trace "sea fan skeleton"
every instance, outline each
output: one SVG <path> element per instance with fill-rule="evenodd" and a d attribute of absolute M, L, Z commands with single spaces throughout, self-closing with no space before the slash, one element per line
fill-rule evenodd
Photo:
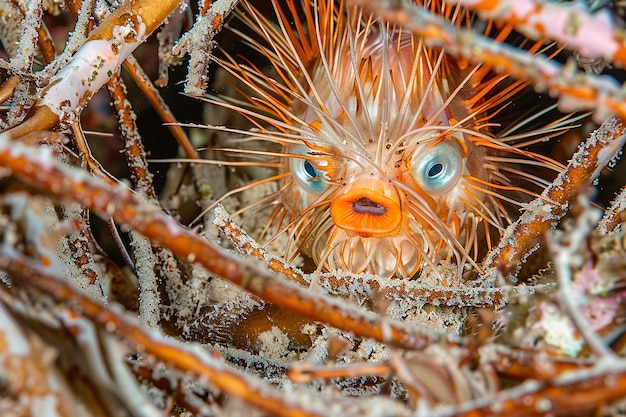
<path fill-rule="evenodd" d="M 283 154 L 277 160 L 282 167 L 275 179 L 282 184 L 270 199 L 279 206 L 271 218 L 278 219 L 278 233 L 289 233 L 290 241 L 287 258 L 300 251 L 309 253 L 320 268 L 374 273 L 383 276 L 413 277 L 425 263 L 434 269 L 440 261 L 472 265 L 485 250 L 511 220 L 511 206 L 519 205 L 533 190 L 546 185 L 547 181 L 519 166 L 539 166 L 553 172 L 563 168 L 558 163 L 523 147 L 562 133 L 568 125 L 566 116 L 525 132 L 522 126 L 538 122 L 532 117 L 493 133 L 495 114 L 506 112 L 510 102 L 520 96 L 525 83 L 509 81 L 506 76 L 494 76 L 488 69 L 453 58 L 436 49 L 428 48 L 420 38 L 398 26 L 387 24 L 360 9 L 332 1 L 322 0 L 307 4 L 289 0 L 286 6 L 273 2 L 278 21 L 276 25 L 249 5 L 240 15 L 246 26 L 254 28 L 255 35 L 239 34 L 267 59 L 277 75 L 274 79 L 252 64 L 238 64 L 234 58 L 220 60 L 221 65 L 248 87 L 248 106 L 228 101 L 220 105 L 237 110 L 259 127 L 244 135 L 255 140 L 279 144 Z M 432 2 L 430 8 L 460 25 L 471 24 L 471 18 L 459 7 Z"/>

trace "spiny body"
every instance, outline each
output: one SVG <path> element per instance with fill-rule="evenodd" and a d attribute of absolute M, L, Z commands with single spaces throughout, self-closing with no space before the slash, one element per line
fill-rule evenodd
<path fill-rule="evenodd" d="M 522 82 L 507 81 L 506 75 L 494 76 L 486 68 L 474 67 L 425 46 L 422 40 L 402 28 L 381 21 L 360 9 L 330 0 L 316 0 L 311 3 L 288 0 L 283 8 L 274 0 L 277 22 L 271 22 L 248 4 L 239 16 L 256 35 L 240 35 L 267 58 L 276 76 L 267 76 L 267 71 L 231 58 L 219 62 L 253 92 L 247 94 L 248 106 L 236 101 L 220 103 L 240 112 L 258 126 L 246 135 L 281 146 L 280 171 L 273 179 L 280 181 L 279 191 L 270 197 L 278 206 L 271 219 L 278 224 L 278 233 L 290 234 L 289 257 L 300 250 L 309 254 L 320 267 L 390 276 L 412 277 L 425 264 L 435 267 L 439 262 L 474 263 L 482 250 L 510 221 L 510 204 L 518 203 L 521 195 L 530 193 L 512 184 L 511 177 L 541 186 L 546 181 L 514 167 L 526 163 L 558 171 L 558 163 L 520 148 L 519 143 L 542 140 L 563 130 L 563 121 L 523 134 L 503 129 L 497 139 L 491 132 L 493 114 L 501 112 L 524 87 Z M 454 22 L 468 21 L 465 10 L 432 1 L 427 7 Z"/>

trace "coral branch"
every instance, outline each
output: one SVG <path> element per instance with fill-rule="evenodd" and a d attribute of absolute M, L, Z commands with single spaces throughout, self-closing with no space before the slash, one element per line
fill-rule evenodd
<path fill-rule="evenodd" d="M 76 309 L 102 329 L 119 335 L 136 349 L 148 354 L 188 375 L 194 375 L 203 379 L 221 391 L 254 405 L 277 416 L 321 416 L 326 414 L 319 408 L 294 395 L 287 399 L 281 391 L 268 387 L 261 388 L 260 381 L 229 367 L 200 349 L 167 339 L 156 331 L 149 332 L 143 327 L 120 315 L 87 297 L 78 293 L 69 285 L 41 273 L 24 262 L 3 255 L 0 259 L 0 268 L 9 271 L 14 279 L 22 285 L 34 288 L 52 297 L 58 302 Z"/>
<path fill-rule="evenodd" d="M 282 258 L 270 253 L 263 248 L 249 236 L 246 232 L 233 222 L 229 215 L 220 204 L 215 209 L 215 216 L 214 223 L 238 249 L 243 254 L 253 256 L 262 261 L 270 269 L 280 274 L 295 283 L 304 286 L 308 286 L 311 282 L 310 277 L 307 277 L 305 273 Z"/>
<path fill-rule="evenodd" d="M 157 202 L 157 196 L 153 184 L 153 176 L 149 170 L 145 150 L 141 141 L 141 137 L 135 123 L 136 115 L 127 99 L 127 90 L 121 78 L 118 74 L 114 74 L 107 83 L 108 91 L 111 96 L 118 119 L 118 127 L 124 141 L 124 151 L 127 159 L 127 163 L 131 171 L 131 177 L 138 192 L 152 202 Z"/>
<path fill-rule="evenodd" d="M 27 0 L 24 12 L 24 19 L 21 23 L 22 32 L 19 38 L 17 53 L 11 59 L 11 64 L 17 71 L 24 72 L 29 72 L 32 66 L 37 49 L 38 29 L 41 24 L 43 13 L 42 0 Z"/>
<path fill-rule="evenodd" d="M 14 93 L 16 88 L 20 82 L 20 77 L 15 75 L 5 80 L 0 88 L 0 103 L 5 103 Z"/>
<path fill-rule="evenodd" d="M 591 14 L 585 2 L 566 3 L 551 1 L 525 0 L 506 0 L 490 1 L 464 0 L 452 0 L 452 1 L 477 11 L 481 17 L 511 24 L 520 32 L 532 39 L 537 39 L 544 37 L 563 43 L 579 52 L 582 56 L 592 58 L 602 58 L 619 66 L 626 64 L 626 43 L 621 28 L 611 16 L 608 9 L 601 10 Z"/>
<path fill-rule="evenodd" d="M 86 105 L 93 94 L 100 89 L 119 67 L 122 63 L 165 19 L 178 4 L 178 0 L 167 0 L 156 3 L 146 0 L 137 0 L 118 7 L 115 12 L 111 13 L 89 37 L 87 41 L 76 53 L 69 64 L 53 77 L 47 87 L 42 92 L 33 117 L 38 122 L 32 128 L 39 130 L 49 130 L 67 115 L 79 111 Z M 14 137 L 24 134 L 25 129 L 31 128 L 31 123 L 16 130 L 8 130 L 7 134 Z"/>
<path fill-rule="evenodd" d="M 620 85 L 613 78 L 578 72 L 574 65 L 563 66 L 542 56 L 535 56 L 506 44 L 498 43 L 467 29 L 461 29 L 415 5 L 404 5 L 400 8 L 389 8 L 371 0 L 349 0 L 351 4 L 362 6 L 374 12 L 386 20 L 401 25 L 422 38 L 429 47 L 440 48 L 453 55 L 468 60 L 477 65 L 485 65 L 495 70 L 532 83 L 537 91 L 545 91 L 559 96 L 561 111 L 576 111 L 588 109 L 593 110 L 597 121 L 602 122 L 611 112 L 626 118 L 626 105 Z"/>
<path fill-rule="evenodd" d="M 500 345 L 491 345 L 480 348 L 481 355 L 485 360 L 484 364 L 491 364 L 499 374 L 509 378 L 514 378 L 519 380 L 530 379 L 546 381 L 556 377 L 561 374 L 586 369 L 592 369 L 593 363 L 589 360 L 558 357 L 551 356 L 546 353 L 539 353 L 535 351 L 514 350 Z"/>
<path fill-rule="evenodd" d="M 194 148 L 182 127 L 178 124 L 176 119 L 170 109 L 154 86 L 138 64 L 133 56 L 129 56 L 124 63 L 124 67 L 131 75 L 138 86 L 150 102 L 162 121 L 167 124 L 168 128 L 184 150 L 188 158 L 197 159 L 198 157 Z"/>
<path fill-rule="evenodd" d="M 17 75 L 28 74 L 31 70 L 37 50 L 38 30 L 42 24 L 43 8 L 41 0 L 28 0 L 25 5 L 24 16 L 20 26 L 22 30 L 18 42 L 18 46 L 16 54 L 10 58 L 10 64 Z M 16 93 L 13 97 L 13 102 L 8 115 L 9 126 L 23 119 L 29 106 L 32 104 L 32 99 L 27 92 L 30 86 L 22 79 L 20 84 L 16 88 Z"/>
<path fill-rule="evenodd" d="M 357 377 L 373 375 L 384 375 L 392 373 L 392 367 L 387 363 L 359 363 L 341 366 L 314 366 L 307 363 L 294 365 L 286 371 L 290 379 L 298 383 L 309 382 L 315 379 L 329 379 L 336 378 Z"/>
<path fill-rule="evenodd" d="M 491 307 L 500 308 L 506 304 L 504 290 L 499 288 L 453 288 L 441 286 L 421 285 L 417 282 L 397 279 L 385 279 L 369 274 L 363 274 L 357 275 L 345 272 L 323 273 L 314 279 L 312 275 L 306 274 L 298 268 L 291 265 L 283 259 L 268 252 L 256 242 L 231 220 L 222 206 L 217 206 L 215 210 L 215 224 L 242 253 L 253 256 L 260 260 L 270 269 L 282 275 L 291 281 L 303 286 L 308 286 L 315 282 L 321 286 L 327 293 L 335 295 L 355 295 L 371 297 L 377 294 L 384 294 L 388 299 L 405 300 L 411 299 L 424 302 L 439 306 L 460 306 Z M 521 288 L 517 289 L 522 292 Z"/>
<path fill-rule="evenodd" d="M 455 407 L 449 407 L 429 414 L 434 417 L 473 417 L 486 416 L 495 417 L 555 415 L 563 415 L 567 413 L 582 413 L 595 408 L 604 403 L 623 398 L 623 394 L 626 390 L 626 363 L 621 360 L 592 368 L 566 373 L 549 381 L 542 382 L 536 381 L 530 381 L 517 387 L 502 391 L 495 395 L 487 397 Z"/>
<path fill-rule="evenodd" d="M 152 246 L 145 240 L 131 231 L 131 244 L 135 252 L 135 259 L 138 259 L 136 270 L 140 292 L 140 316 L 154 327 L 159 321 L 159 313 L 160 303 L 158 283 L 163 283 L 167 289 L 173 302 L 178 301 L 179 294 L 184 292 L 185 287 L 181 280 L 180 273 L 174 268 L 170 268 L 166 266 L 175 264 L 175 259 L 169 251 L 157 246 Z M 107 84 L 118 118 L 118 124 L 124 143 L 124 151 L 137 192 L 145 197 L 154 204 L 158 204 L 157 194 L 154 188 L 152 174 L 149 170 L 145 151 L 135 122 L 136 116 L 130 104 L 126 98 L 126 88 L 120 76 L 115 74 Z M 179 287 L 178 291 L 172 290 Z"/>
<path fill-rule="evenodd" d="M 226 18 L 237 4 L 239 0 L 199 0 L 199 6 L 200 12 L 198 15 L 197 21 L 191 31 L 185 35 L 187 39 L 181 41 L 185 46 L 185 51 L 190 54 L 190 60 L 188 74 L 188 79 L 185 85 L 185 93 L 195 96 L 201 96 L 205 94 L 207 86 L 207 76 L 208 66 L 210 62 L 210 55 L 213 48 L 213 38 L 221 29 Z M 175 53 L 180 55 L 180 51 Z"/>
<path fill-rule="evenodd" d="M 598 231 L 604 235 L 611 233 L 621 224 L 626 221 L 626 187 L 623 187 L 619 194 L 612 201 L 610 206 L 606 211 L 598 226 Z"/>
<path fill-rule="evenodd" d="M 81 288 L 85 293 L 98 300 L 106 300 L 103 293 L 102 284 L 99 278 L 99 274 L 90 249 L 89 234 L 86 233 L 87 227 L 84 216 L 86 215 L 85 210 L 67 207 L 64 211 L 65 216 L 72 224 L 74 231 L 71 235 L 61 240 L 61 249 L 66 257 L 73 262 L 66 264 L 66 272 L 67 276 L 72 278 L 73 282 Z"/>
<path fill-rule="evenodd" d="M 88 144 L 81 126 L 77 119 L 75 120 L 69 125 L 72 137 L 79 151 L 81 160 L 85 165 L 87 170 L 105 181 L 111 185 L 115 184 L 119 181 L 104 169 L 100 163 L 94 157 Z"/>
<path fill-rule="evenodd" d="M 270 302 L 335 327 L 347 330 L 361 337 L 370 337 L 383 342 L 410 349 L 421 349 L 431 343 L 444 340 L 450 343 L 464 345 L 465 341 L 457 337 L 430 332 L 351 307 L 342 303 L 297 287 L 272 273 L 240 259 L 213 243 L 184 228 L 155 206 L 150 204 L 123 186 L 110 186 L 78 170 L 62 165 L 44 148 L 37 149 L 10 142 L 4 135 L 0 140 L 0 165 L 9 169 L 12 174 L 31 182 L 41 188 L 58 196 L 84 205 L 105 218 L 113 217 L 117 222 L 129 226 L 153 242 L 169 249 L 175 254 L 191 262 L 197 262 L 213 273 L 231 282 Z"/>
<path fill-rule="evenodd" d="M 490 268 L 501 267 L 508 271 L 512 270 L 517 271 L 528 256 L 535 251 L 546 231 L 553 227 L 559 219 L 566 214 L 570 205 L 576 198 L 581 188 L 587 187 L 598 175 L 620 149 L 626 139 L 626 127 L 615 118 L 611 117 L 589 137 L 572 158 L 566 168 L 542 194 L 540 198 L 529 204 L 524 212 L 517 221 L 507 228 L 498 246 L 491 250 L 485 259 L 482 268 L 487 273 Z M 553 204 L 545 202 L 550 200 Z"/>

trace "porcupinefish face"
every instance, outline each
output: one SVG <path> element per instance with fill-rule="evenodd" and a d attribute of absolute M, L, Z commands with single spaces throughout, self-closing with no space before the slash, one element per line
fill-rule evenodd
<path fill-rule="evenodd" d="M 266 57 L 275 75 L 269 75 L 252 64 L 240 65 L 234 58 L 221 64 L 253 92 L 246 95 L 249 105 L 221 104 L 238 111 L 257 125 L 248 137 L 281 146 L 281 172 L 271 180 L 281 181 L 278 192 L 270 196 L 280 205 L 271 218 L 278 219 L 277 233 L 290 236 L 286 256 L 307 252 L 321 269 L 372 273 L 385 277 L 412 277 L 425 265 L 435 269 L 439 263 L 474 264 L 491 244 L 491 240 L 511 221 L 510 206 L 521 205 L 520 195 L 537 195 L 513 183 L 511 178 L 537 186 L 547 181 L 510 164 L 540 166 L 556 172 L 561 167 L 549 159 L 522 149 L 517 143 L 535 143 L 566 129 L 563 120 L 526 133 L 517 131 L 524 121 L 507 130 L 497 139 L 491 132 L 494 122 L 491 115 L 502 112 L 525 86 L 521 81 L 507 81 L 507 75 L 495 75 L 480 66 L 474 67 L 425 45 L 420 38 L 363 11 L 331 0 L 320 0 L 313 3 L 289 1 L 287 10 L 273 2 L 279 24 L 270 21 L 250 6 L 240 17 L 261 39 L 243 35 L 254 48 Z M 463 16 L 456 8 L 448 16 Z M 433 9 L 449 7 L 435 2 Z"/>
<path fill-rule="evenodd" d="M 457 249 L 452 242 L 467 234 L 467 228 L 475 228 L 475 221 L 468 221 L 465 201 L 482 198 L 482 194 L 463 185 L 467 177 L 488 178 L 483 166 L 485 151 L 466 139 L 467 133 L 457 129 L 458 121 L 467 119 L 470 112 L 463 104 L 467 86 L 453 93 L 454 80 L 464 79 L 460 68 L 454 77 L 445 78 L 454 64 L 432 56 L 411 35 L 397 31 L 371 32 L 362 38 L 344 39 L 345 54 L 339 51 L 312 66 L 310 89 L 306 98 L 294 102 L 292 110 L 302 122 L 303 136 L 300 144 L 289 146 L 288 153 L 298 155 L 289 161 L 289 170 L 296 187 L 286 188 L 285 202 L 291 209 L 304 214 L 298 226 L 315 261 L 324 263 L 328 268 L 390 276 L 396 274 L 407 277 L 414 275 L 425 260 L 433 263 Z M 353 43 L 362 43 L 359 48 L 353 48 Z"/>

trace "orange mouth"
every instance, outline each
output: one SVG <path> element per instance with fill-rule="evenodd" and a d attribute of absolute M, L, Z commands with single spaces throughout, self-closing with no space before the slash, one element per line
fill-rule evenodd
<path fill-rule="evenodd" d="M 399 232 L 402 221 L 402 206 L 400 196 L 394 187 L 386 181 L 362 175 L 353 182 L 337 192 L 338 195 L 331 205 L 330 214 L 336 226 L 350 233 L 357 234 L 363 237 L 384 237 L 395 236 Z"/>

